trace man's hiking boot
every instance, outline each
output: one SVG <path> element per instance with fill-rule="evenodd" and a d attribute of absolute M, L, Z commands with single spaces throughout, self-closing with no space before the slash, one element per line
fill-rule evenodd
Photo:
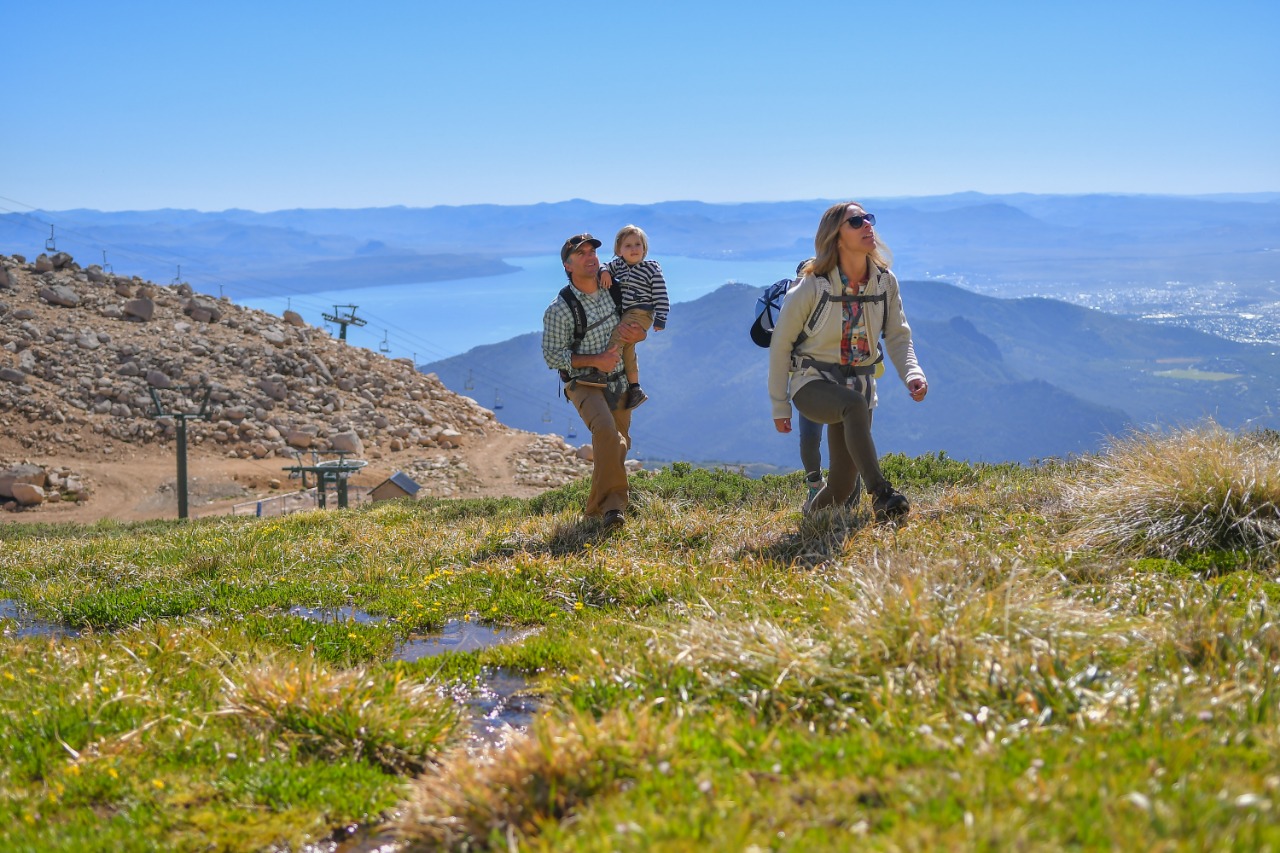
<path fill-rule="evenodd" d="M 582 375 L 575 377 L 575 381 L 582 386 L 604 388 L 608 386 L 608 377 L 603 372 L 593 369 Z"/>
<path fill-rule="evenodd" d="M 873 506 L 876 520 L 881 521 L 895 520 L 906 516 L 910 509 L 910 504 L 907 498 L 886 483 L 874 496 Z"/>
<path fill-rule="evenodd" d="M 625 408 L 629 410 L 637 407 L 647 400 L 648 396 L 638 384 L 633 384 L 628 388 Z"/>
<path fill-rule="evenodd" d="M 620 527 L 625 524 L 625 518 L 622 510 L 613 509 L 604 513 L 602 521 L 603 525 L 606 529 L 611 529 Z"/>

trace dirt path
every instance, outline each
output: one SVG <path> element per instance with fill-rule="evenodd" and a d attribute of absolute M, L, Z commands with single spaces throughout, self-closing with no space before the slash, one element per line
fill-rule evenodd
<path fill-rule="evenodd" d="M 125 521 L 177 518 L 176 455 L 172 449 L 158 449 L 132 452 L 129 458 L 106 460 L 99 454 L 70 455 L 53 460 L 31 459 L 36 464 L 69 466 L 90 484 L 91 498 L 83 503 L 51 503 L 19 512 L 0 512 L 0 523 L 92 523 L 107 518 Z M 229 458 L 193 450 L 188 459 L 188 508 L 190 517 L 229 514 L 236 503 L 253 504 L 257 499 L 299 490 L 302 485 L 283 470 L 293 462 L 277 457 L 262 460 Z M 461 447 L 448 453 L 450 474 L 456 474 L 456 495 L 464 497 L 535 496 L 548 487 L 518 483 L 519 468 L 515 462 L 539 437 L 529 433 L 502 431 L 486 437 L 483 443 Z M 374 461 L 350 479 L 351 485 L 372 488 L 414 462 L 408 453 Z"/>

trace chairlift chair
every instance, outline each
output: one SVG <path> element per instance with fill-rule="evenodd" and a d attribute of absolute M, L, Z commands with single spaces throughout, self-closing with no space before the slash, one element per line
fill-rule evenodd
<path fill-rule="evenodd" d="M 474 390 L 475 386 L 473 375 L 473 371 L 469 370 L 468 372 L 468 376 L 464 384 L 464 388 L 467 390 Z"/>
<path fill-rule="evenodd" d="M 51 224 L 50 229 L 50 236 L 46 241 L 46 250 L 50 252 L 56 252 L 56 243 L 54 234 L 55 226 Z"/>
<path fill-rule="evenodd" d="M 566 435 L 566 439 L 571 439 L 576 437 L 577 433 L 572 421 L 570 421 L 567 428 Z"/>
<path fill-rule="evenodd" d="M 495 411 L 503 408 L 503 404 L 501 399 L 499 395 L 495 389 L 495 394 L 493 408 Z"/>
<path fill-rule="evenodd" d="M 545 423 L 550 423 L 552 420 L 550 406 L 549 403 L 542 416 L 542 421 Z"/>
<path fill-rule="evenodd" d="M 390 352 L 389 343 L 386 330 L 384 330 L 384 337 L 383 341 L 379 344 L 379 352 L 386 353 Z"/>
<path fill-rule="evenodd" d="M 103 258 L 102 269 L 104 273 L 109 274 L 113 274 L 113 269 L 111 264 L 107 260 L 107 254 L 106 249 L 102 251 Z"/>

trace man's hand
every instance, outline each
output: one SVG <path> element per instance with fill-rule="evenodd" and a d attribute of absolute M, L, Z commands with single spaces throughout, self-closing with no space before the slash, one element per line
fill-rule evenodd
<path fill-rule="evenodd" d="M 584 367 L 596 369 L 606 373 L 612 372 L 617 364 L 619 357 L 618 347 L 613 346 L 598 354 L 578 354 L 573 357 L 573 367 Z"/>
<path fill-rule="evenodd" d="M 918 379 L 913 379 L 907 385 L 910 395 L 914 401 L 919 402 L 923 401 L 928 391 L 928 385 L 926 381 Z"/>
<path fill-rule="evenodd" d="M 792 431 L 792 427 L 791 418 L 774 418 L 775 429 L 780 433 L 788 433 Z"/>
<path fill-rule="evenodd" d="M 624 343 L 633 344 L 643 340 L 647 337 L 647 332 L 640 325 L 630 322 L 619 324 L 619 336 Z"/>

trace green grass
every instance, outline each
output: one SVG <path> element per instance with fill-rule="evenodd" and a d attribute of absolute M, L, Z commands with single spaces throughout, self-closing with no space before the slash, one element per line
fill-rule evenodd
<path fill-rule="evenodd" d="M 297 849 L 356 823 L 399 834 L 410 849 L 1261 849 L 1280 846 L 1280 548 L 1278 443 L 1273 433 L 1233 434 L 1213 427 L 1127 437 L 1096 457 L 1031 466 L 971 465 L 944 456 L 885 457 L 887 476 L 914 501 L 905 527 L 873 526 L 867 508 L 800 518 L 800 475 L 749 478 L 682 464 L 636 475 L 627 527 L 613 533 L 579 517 L 585 482 L 525 500 L 395 502 L 280 518 L 2 528 L 0 590 L 40 615 L 81 629 L 80 638 L 0 638 L 0 847 L 18 850 Z M 543 707 L 527 734 L 488 754 L 459 748 L 470 725 L 461 701 L 494 669 L 523 674 Z M 519 643 L 405 663 L 392 659 L 399 643 L 454 619 L 521 629 Z M 359 609 L 376 620 L 317 621 L 288 613 L 292 607 Z"/>

